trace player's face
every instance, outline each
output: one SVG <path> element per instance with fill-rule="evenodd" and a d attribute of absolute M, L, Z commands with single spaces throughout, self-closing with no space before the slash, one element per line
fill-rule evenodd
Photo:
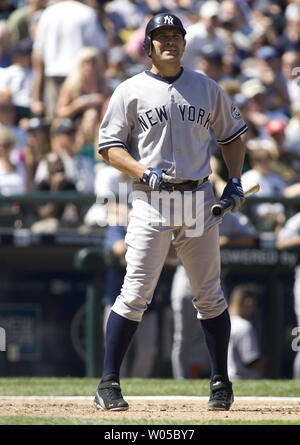
<path fill-rule="evenodd" d="M 171 27 L 164 27 L 153 31 L 152 36 L 152 48 L 151 55 L 153 62 L 158 61 L 163 61 L 176 62 L 180 63 L 181 58 L 183 54 L 186 42 L 183 37 L 182 33 L 178 29 Z"/>

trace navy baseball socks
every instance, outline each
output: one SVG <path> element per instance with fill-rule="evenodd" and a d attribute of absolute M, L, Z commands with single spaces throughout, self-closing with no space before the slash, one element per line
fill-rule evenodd
<path fill-rule="evenodd" d="M 128 409 L 128 404 L 123 398 L 120 385 L 119 378 L 120 369 L 124 356 L 132 338 L 138 326 L 138 322 L 131 321 L 111 311 L 108 319 L 106 331 L 106 344 L 104 366 L 101 380 L 94 399 L 94 405 L 98 408 L 104 410 L 110 410 L 119 411 Z"/>
<path fill-rule="evenodd" d="M 210 398 L 208 404 L 208 410 L 229 410 L 234 398 L 232 388 L 232 384 L 229 380 L 227 366 L 227 357 L 231 326 L 228 310 L 226 309 L 222 314 L 217 317 L 211 319 L 201 320 L 201 323 L 210 357 L 211 367 Z"/>

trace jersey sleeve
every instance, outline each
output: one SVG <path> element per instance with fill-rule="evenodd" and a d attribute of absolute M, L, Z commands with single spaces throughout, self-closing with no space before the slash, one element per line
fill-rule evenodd
<path fill-rule="evenodd" d="M 232 142 L 245 132 L 249 129 L 248 128 L 241 115 L 239 110 L 233 103 L 226 93 L 216 84 L 217 91 L 216 94 L 216 101 L 213 114 L 211 120 L 211 127 L 213 130 L 218 144 L 225 145 Z"/>
<path fill-rule="evenodd" d="M 99 138 L 98 151 L 100 154 L 102 150 L 113 147 L 120 147 L 127 150 L 127 143 L 129 132 L 129 128 L 124 97 L 121 88 L 117 87 L 110 99 L 107 109 L 100 126 L 99 131 Z"/>

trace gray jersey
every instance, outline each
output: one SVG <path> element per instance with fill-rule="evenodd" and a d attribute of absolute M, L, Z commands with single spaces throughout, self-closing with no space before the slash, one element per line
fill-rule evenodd
<path fill-rule="evenodd" d="M 256 333 L 252 324 L 248 320 L 244 319 L 238 315 L 231 315 L 231 333 L 228 352 L 228 367 L 229 377 L 231 380 L 244 379 L 254 379 L 259 378 L 259 374 L 248 365 L 261 358 L 261 352 L 258 343 Z"/>
<path fill-rule="evenodd" d="M 278 234 L 277 239 L 282 240 L 290 238 L 295 238 L 300 236 L 300 212 L 299 212 L 287 220 L 284 226 Z M 298 326 L 300 326 L 300 265 L 297 265 L 295 268 L 294 294 L 294 307 L 295 313 L 297 320 Z"/>
<path fill-rule="evenodd" d="M 99 130 L 99 153 L 103 149 L 116 146 L 125 148 L 134 159 L 148 166 L 164 168 L 175 167 L 175 176 L 183 180 L 190 179 L 194 180 L 204 178 L 211 173 L 210 162 L 210 128 L 212 129 L 219 144 L 226 144 L 234 140 L 248 129 L 238 110 L 217 83 L 206 76 L 184 68 L 181 74 L 172 84 L 149 72 L 144 72 L 134 76 L 118 86 L 114 92 L 110 101 L 109 106 Z"/>

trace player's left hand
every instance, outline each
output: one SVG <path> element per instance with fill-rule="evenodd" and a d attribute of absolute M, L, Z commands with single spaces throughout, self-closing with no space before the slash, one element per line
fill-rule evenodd
<path fill-rule="evenodd" d="M 237 212 L 245 200 L 243 189 L 241 184 L 241 180 L 238 178 L 233 178 L 228 181 L 226 186 L 223 191 L 220 201 L 225 199 L 232 198 L 235 204 L 232 210 L 233 213 Z"/>

